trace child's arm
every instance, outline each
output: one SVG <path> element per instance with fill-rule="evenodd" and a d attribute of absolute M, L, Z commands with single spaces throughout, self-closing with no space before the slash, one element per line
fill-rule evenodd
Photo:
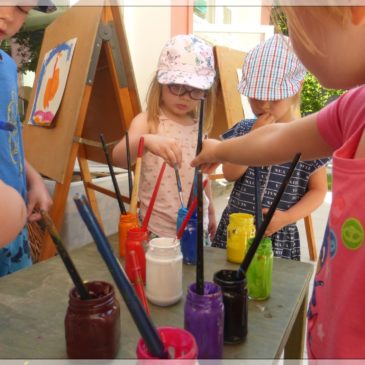
<path fill-rule="evenodd" d="M 36 221 L 41 219 L 41 214 L 34 209 L 39 209 L 43 210 L 48 211 L 51 206 L 53 202 L 43 181 L 39 173 L 26 161 L 25 164 L 27 184 L 28 196 L 27 214 L 29 222 Z"/>
<path fill-rule="evenodd" d="M 19 193 L 13 188 L 0 180 L 0 198 L 1 206 L 4 208 L 0 210 L 1 231 L 0 236 L 0 248 L 11 242 L 19 233 L 24 226 L 26 222 L 26 207 L 23 199 Z"/>
<path fill-rule="evenodd" d="M 137 156 L 139 140 L 142 135 L 144 138 L 144 148 L 148 150 L 152 153 L 160 157 L 171 166 L 177 164 L 180 168 L 182 159 L 182 155 L 180 147 L 175 139 L 150 133 L 147 118 L 147 113 L 144 112 L 139 114 L 133 119 L 128 132 L 129 137 L 131 160 L 131 164 L 135 163 Z M 125 137 L 114 147 L 112 155 L 113 157 L 113 162 L 118 166 L 125 168 L 128 168 Z"/>
<path fill-rule="evenodd" d="M 285 226 L 295 222 L 307 216 L 319 207 L 323 202 L 328 189 L 327 180 L 326 167 L 324 166 L 315 171 L 310 177 L 308 183 L 308 189 L 304 196 L 294 205 L 290 209 L 283 211 L 276 210 L 272 219 L 265 233 L 266 236 L 270 236 Z M 268 212 L 268 208 L 264 208 L 262 213 L 266 214 Z"/>
<path fill-rule="evenodd" d="M 327 144 L 318 131 L 316 119 L 318 114 L 316 113 L 299 120 L 288 123 L 276 123 L 267 125 L 243 136 L 220 142 L 216 140 L 209 139 L 203 141 L 203 151 L 190 163 L 193 167 L 201 165 L 204 172 L 209 172 L 215 169 L 217 163 L 226 162 L 252 166 L 278 164 L 290 161 L 294 157 L 296 153 L 301 152 L 303 160 L 310 160 L 329 156 L 333 153 L 334 148 Z"/>
<path fill-rule="evenodd" d="M 208 228 L 208 232 L 210 239 L 213 239 L 215 235 L 217 227 L 217 223 L 215 214 L 215 210 L 213 200 L 211 186 L 211 184 L 209 180 L 207 186 L 206 184 L 205 192 L 207 196 L 209 202 L 208 211 L 208 221 L 209 219 Z"/>
<path fill-rule="evenodd" d="M 224 177 L 227 181 L 235 181 L 237 180 L 245 173 L 248 168 L 248 166 L 238 165 L 227 162 L 222 165 L 222 169 Z"/>
<path fill-rule="evenodd" d="M 223 163 L 222 167 L 224 176 L 227 181 L 235 181 L 239 179 L 246 171 L 249 167 L 244 165 L 233 164 L 229 162 L 225 162 L 227 163 Z M 262 115 L 253 123 L 250 133 L 251 132 L 261 127 L 275 122 L 275 118 L 270 114 L 266 113 Z M 234 131 L 233 127 L 231 130 Z"/>

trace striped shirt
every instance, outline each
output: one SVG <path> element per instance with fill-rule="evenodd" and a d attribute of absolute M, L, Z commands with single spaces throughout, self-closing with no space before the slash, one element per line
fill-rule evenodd
<path fill-rule="evenodd" d="M 227 232 L 227 227 L 229 223 L 229 214 L 233 213 L 242 212 L 251 214 L 255 214 L 255 179 L 254 168 L 249 167 L 244 174 L 235 183 L 230 196 L 228 204 L 222 214 L 212 246 L 226 248 Z M 307 192 L 309 178 L 314 171 L 328 163 L 329 158 L 325 158 L 311 161 L 299 161 L 299 162 L 280 201 L 277 209 L 284 211 L 296 204 Z M 262 196 L 262 207 L 266 209 L 270 207 L 285 176 L 289 168 L 291 163 L 287 163 L 279 165 L 258 167 L 260 182 L 260 196 Z M 271 236 L 273 246 L 274 256 L 289 259 L 300 260 L 300 242 L 299 233 L 296 224 L 294 223 L 284 227 Z M 241 121 L 221 136 L 226 139 L 237 137 L 249 133 L 255 121 L 251 119 Z"/>

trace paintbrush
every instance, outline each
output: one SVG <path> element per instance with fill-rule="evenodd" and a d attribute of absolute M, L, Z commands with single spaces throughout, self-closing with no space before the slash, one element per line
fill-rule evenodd
<path fill-rule="evenodd" d="M 103 134 L 100 134 L 100 138 L 104 152 L 109 169 L 112 181 L 115 191 L 121 214 L 127 214 L 126 210 L 123 203 L 118 184 L 115 175 L 114 171 L 106 145 Z"/>
<path fill-rule="evenodd" d="M 182 236 L 186 226 L 194 212 L 197 205 L 197 197 L 195 197 L 190 205 L 189 209 L 182 223 L 179 228 L 178 232 L 177 232 L 175 240 L 177 239 L 180 240 Z M 208 181 L 209 180 L 205 180 L 203 183 L 203 189 L 205 188 Z"/>
<path fill-rule="evenodd" d="M 301 154 L 297 153 L 294 158 L 274 199 L 265 218 L 260 226 L 246 255 L 237 272 L 237 276 L 240 277 L 247 272 L 247 270 L 263 237 L 266 230 L 273 216 L 288 183 L 291 177 L 300 158 Z"/>
<path fill-rule="evenodd" d="M 254 167 L 255 193 L 255 224 L 256 232 L 257 232 L 262 222 L 262 204 L 260 194 L 260 182 L 259 169 L 258 167 Z"/>
<path fill-rule="evenodd" d="M 181 207 L 184 208 L 183 195 L 182 190 L 182 186 L 179 172 L 177 164 L 175 164 L 173 168 L 174 168 L 176 179 L 178 191 L 181 204 Z"/>
<path fill-rule="evenodd" d="M 198 135 L 196 151 L 196 155 L 197 155 L 201 152 L 202 148 L 203 133 L 204 113 L 205 102 L 202 98 L 200 105 L 199 118 L 198 131 Z M 197 171 L 198 167 L 196 167 L 194 173 L 194 177 L 189 196 L 189 198 L 187 206 L 189 208 L 190 205 L 194 196 L 194 190 L 196 182 Z"/>
<path fill-rule="evenodd" d="M 101 255 L 105 262 L 115 282 L 139 331 L 149 351 L 153 357 L 164 359 L 168 359 L 168 354 L 158 333 L 150 318 L 147 314 L 143 307 L 134 290 L 117 260 L 114 255 L 110 245 L 87 201 L 84 195 L 80 198 L 78 194 L 74 199 L 78 210 L 82 218 L 93 238 Z"/>
<path fill-rule="evenodd" d="M 48 231 L 52 239 L 63 262 L 71 278 L 80 297 L 80 299 L 84 300 L 91 299 L 91 297 L 78 272 L 61 240 L 60 236 L 52 220 L 46 211 L 42 210 L 40 212 L 45 227 Z"/>
<path fill-rule="evenodd" d="M 139 142 L 137 158 L 136 162 L 135 171 L 134 181 L 131 200 L 130 203 L 130 213 L 132 214 L 136 214 L 137 208 L 137 203 L 139 184 L 141 169 L 142 158 L 144 145 L 144 139 L 145 138 L 141 137 Z"/>
<path fill-rule="evenodd" d="M 145 216 L 142 224 L 142 228 L 147 230 L 148 226 L 149 220 L 151 216 L 153 208 L 158 192 L 161 182 L 166 166 L 166 162 L 164 162 L 161 167 L 159 175 L 152 194 Z"/>
<path fill-rule="evenodd" d="M 128 181 L 129 191 L 129 197 L 131 200 L 133 185 L 132 178 L 131 165 L 130 148 L 129 139 L 129 135 L 127 130 L 125 136 L 126 140 L 126 144 L 127 160 Z"/>
<path fill-rule="evenodd" d="M 203 213 L 203 194 L 202 173 L 200 168 L 198 168 L 197 173 L 197 257 L 196 280 L 196 293 L 200 295 L 204 295 L 204 256 L 203 254 L 204 242 Z"/>
<path fill-rule="evenodd" d="M 127 252 L 130 258 L 132 269 L 134 272 L 134 286 L 136 293 L 140 300 L 147 314 L 150 314 L 149 308 L 144 289 L 144 285 L 141 272 L 141 267 L 139 263 L 138 257 L 135 251 L 131 249 L 131 251 Z"/>

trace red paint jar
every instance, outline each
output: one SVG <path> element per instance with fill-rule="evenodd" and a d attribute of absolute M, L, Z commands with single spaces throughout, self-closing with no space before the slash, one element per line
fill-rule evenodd
<path fill-rule="evenodd" d="M 84 283 L 93 299 L 81 300 L 75 288 L 71 289 L 69 293 L 69 305 L 66 313 L 65 322 L 65 333 L 67 350 L 67 354 L 70 359 L 110 359 L 115 358 L 119 350 L 121 329 L 120 324 L 120 308 L 114 292 L 113 286 L 107 282 L 97 281 Z"/>
<path fill-rule="evenodd" d="M 136 256 L 141 269 L 141 274 L 144 285 L 146 282 L 146 267 L 145 248 L 147 244 L 148 240 L 148 233 L 146 229 L 141 227 L 142 228 L 130 228 L 127 233 L 126 251 L 125 262 L 125 270 L 128 277 L 130 281 L 134 284 L 136 280 L 135 277 L 135 272 L 130 258 L 127 252 L 135 251 Z"/>
<path fill-rule="evenodd" d="M 157 330 L 165 348 L 169 353 L 169 359 L 197 359 L 198 351 L 198 347 L 195 339 L 193 335 L 189 332 L 181 328 L 173 327 L 161 327 L 157 329 Z M 157 359 L 151 355 L 145 343 L 143 338 L 138 340 L 136 352 L 137 359 Z"/>

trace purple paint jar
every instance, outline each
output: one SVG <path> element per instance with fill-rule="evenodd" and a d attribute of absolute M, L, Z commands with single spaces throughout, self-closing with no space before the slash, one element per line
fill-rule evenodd
<path fill-rule="evenodd" d="M 196 293 L 196 283 L 189 285 L 184 311 L 184 328 L 194 336 L 198 345 L 198 359 L 218 359 L 223 357 L 223 341 L 224 319 L 224 309 L 223 305 L 222 292 L 219 285 L 209 282 L 204 282 L 204 295 L 200 295 Z"/>

